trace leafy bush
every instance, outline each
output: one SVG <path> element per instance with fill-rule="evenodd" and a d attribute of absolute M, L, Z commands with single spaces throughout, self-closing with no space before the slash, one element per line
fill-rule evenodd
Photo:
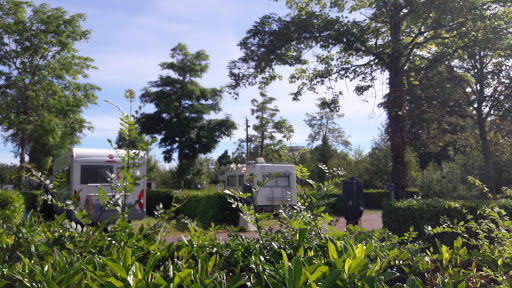
<path fill-rule="evenodd" d="M 425 236 L 425 227 L 439 227 L 442 223 L 442 218 L 444 217 L 452 221 L 466 219 L 466 213 L 477 219 L 481 219 L 482 215 L 477 213 L 479 210 L 492 204 L 502 209 L 508 214 L 512 215 L 512 200 L 502 200 L 496 201 L 482 200 L 468 201 L 470 200 L 460 201 L 451 201 L 439 199 L 419 199 L 417 198 L 400 201 L 386 201 L 382 211 L 383 226 L 396 235 L 401 235 L 409 231 L 411 227 L 421 236 Z"/>
<path fill-rule="evenodd" d="M 22 219 L 24 211 L 24 203 L 23 196 L 17 191 L 4 191 L 0 190 L 0 223 L 3 223 L 7 225 L 17 225 Z"/>
<path fill-rule="evenodd" d="M 167 210 L 173 208 L 171 207 L 174 194 L 173 190 L 161 189 L 149 189 L 146 194 L 146 211 L 147 215 L 151 216 L 155 216 L 155 213 L 159 204 L 161 204 L 163 209 Z"/>
<path fill-rule="evenodd" d="M 202 224 L 204 226 L 209 227 L 211 223 L 219 224 L 238 225 L 239 213 L 228 200 L 226 194 L 222 193 L 201 191 L 190 191 L 187 193 L 175 193 L 176 202 L 183 204 L 176 211 L 177 215 L 182 215 L 195 220 Z"/>
<path fill-rule="evenodd" d="M 443 162 L 440 166 L 432 162 L 426 168 L 422 173 L 422 177 L 418 186 L 420 189 L 422 198 L 462 200 L 471 200 L 478 199 L 485 200 L 487 197 L 485 193 L 467 181 L 467 175 L 471 175 L 477 171 L 482 171 L 476 167 L 465 167 L 475 158 L 467 159 L 461 155 L 457 155 L 453 161 L 449 161 Z"/>
<path fill-rule="evenodd" d="M 146 197 L 147 204 L 146 207 L 148 215 L 154 216 L 158 205 L 162 203 L 162 208 L 166 210 L 171 208 L 173 200 L 181 205 L 176 211 L 176 216 L 184 216 L 198 222 L 205 227 L 209 227 L 211 223 L 218 224 L 238 225 L 239 213 L 234 209 L 224 193 L 219 193 L 207 190 L 194 190 L 183 192 L 179 192 L 171 190 L 159 189 L 148 190 Z"/>
<path fill-rule="evenodd" d="M 39 196 L 39 191 L 23 191 L 25 192 L 21 192 L 23 196 L 25 206 L 27 213 L 33 210 L 34 211 L 38 211 L 39 209 L 41 200 Z"/>
<path fill-rule="evenodd" d="M 365 200 L 365 209 L 382 209 L 384 201 L 389 199 L 389 192 L 385 190 L 371 189 L 367 189 L 363 192 Z M 327 204 L 326 208 L 329 213 L 334 216 L 344 216 L 344 211 L 343 192 L 338 189 L 334 189 L 327 194 L 332 198 L 333 201 Z M 411 189 L 406 192 L 406 198 L 413 198 L 419 195 L 419 191 L 415 189 Z"/>

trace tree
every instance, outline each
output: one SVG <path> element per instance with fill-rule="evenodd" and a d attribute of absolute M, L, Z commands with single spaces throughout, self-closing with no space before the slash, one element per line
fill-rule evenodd
<path fill-rule="evenodd" d="M 306 113 L 305 123 L 310 127 L 311 131 L 307 139 L 311 147 L 316 142 L 320 142 L 324 143 L 324 137 L 326 143 L 339 147 L 347 148 L 351 145 L 346 136 L 343 130 L 335 120 L 342 118 L 343 114 L 339 113 L 335 107 L 339 107 L 338 105 L 334 106 L 328 104 L 326 98 L 321 98 L 317 104 L 320 111 L 313 114 Z"/>
<path fill-rule="evenodd" d="M 412 118 L 410 137 L 420 154 L 442 154 L 445 160 L 450 158 L 448 151 L 468 153 L 477 146 L 483 158 L 486 184 L 491 192 L 495 192 L 493 161 L 498 147 L 492 147 L 493 138 L 504 139 L 508 125 L 499 125 L 508 122 L 507 118 L 511 114 L 512 70 L 512 38 L 510 34 L 512 27 L 512 6 L 510 2 L 488 1 L 474 1 L 469 3 L 466 17 L 465 33 L 436 44 L 438 48 L 424 63 L 429 69 L 421 74 L 417 84 L 409 88 L 410 93 L 414 93 L 414 100 L 408 103 Z M 423 161 L 424 168 L 428 161 Z M 440 161 L 435 162 L 441 166 Z"/>
<path fill-rule="evenodd" d="M 149 142 L 143 134 L 138 133 L 134 135 L 128 139 L 122 134 L 122 131 L 119 131 L 117 137 L 115 141 L 115 145 L 120 149 L 125 149 L 127 148 L 133 150 L 137 150 L 141 148 L 141 145 L 144 146 Z"/>
<path fill-rule="evenodd" d="M 260 91 L 261 102 L 254 98 L 250 101 L 254 108 L 251 108 L 251 115 L 255 116 L 256 122 L 253 126 L 253 130 L 256 132 L 259 145 L 259 157 L 264 157 L 265 142 L 269 142 L 275 145 L 280 145 L 283 141 L 276 136 L 280 135 L 285 139 L 290 139 L 294 132 L 293 128 L 287 120 L 281 117 L 277 118 L 277 114 L 279 110 L 277 106 L 271 107 L 272 104 L 276 99 L 267 95 L 266 93 Z"/>
<path fill-rule="evenodd" d="M 164 70 L 171 71 L 172 75 L 161 75 L 157 81 L 149 82 L 149 86 L 155 90 L 147 89 L 141 96 L 142 101 L 152 103 L 155 107 L 155 113 L 142 113 L 138 120 L 142 133 L 149 135 L 160 135 L 159 147 L 164 148 L 164 161 L 169 162 L 173 161 L 176 151 L 178 163 L 176 173 L 183 189 L 185 178 L 195 164 L 199 155 L 210 153 L 222 138 L 232 135 L 237 126 L 228 116 L 217 120 L 208 116 L 213 113 L 217 114 L 221 112 L 220 102 L 222 98 L 222 89 L 202 87 L 195 79 L 201 78 L 208 69 L 208 55 L 202 50 L 195 53 L 190 53 L 185 45 L 181 43 L 171 49 L 170 56 L 173 62 L 164 62 L 159 65 Z"/>
<path fill-rule="evenodd" d="M 428 69 L 424 68 L 422 73 L 418 77 L 418 83 L 407 88 L 407 92 L 410 96 L 407 104 L 409 116 L 408 138 L 411 146 L 418 155 L 422 169 L 426 169 L 433 160 L 438 166 L 444 161 L 451 161 L 451 153 L 466 153 L 476 148 L 478 140 L 474 138 L 475 126 L 470 119 L 470 112 L 456 84 L 456 76 L 448 72 L 443 62 L 438 59 L 431 59 L 428 64 Z"/>
<path fill-rule="evenodd" d="M 79 78 L 87 78 L 86 70 L 93 68 L 91 58 L 80 56 L 74 43 L 89 39 L 90 30 L 83 30 L 81 24 L 86 16 L 82 14 L 69 15 L 63 8 L 52 8 L 47 4 L 35 5 L 30 2 L 3 0 L 0 4 L 0 124 L 7 140 L 14 144 L 17 149 L 20 160 L 20 168 L 23 172 L 25 168 L 27 151 L 31 150 L 33 159 L 42 168 L 47 157 L 57 155 L 70 144 L 76 144 L 81 133 L 90 126 L 82 117 L 83 109 L 96 102 L 95 92 L 100 89 L 92 84 L 82 82 Z"/>
<path fill-rule="evenodd" d="M 451 44 L 456 46 L 456 52 L 453 56 L 448 58 L 447 65 L 449 71 L 458 75 L 455 79 L 461 95 L 473 113 L 469 115 L 477 127 L 481 152 L 483 159 L 486 184 L 491 193 L 495 193 L 494 173 L 489 131 L 490 122 L 507 118 L 512 112 L 512 39 L 511 35 L 512 27 L 512 5 L 509 1 L 494 3 L 490 0 L 475 4 L 473 14 L 467 15 L 471 19 L 467 28 L 470 32 L 465 38 L 458 38 Z"/>
<path fill-rule="evenodd" d="M 408 73 L 408 69 L 429 49 L 435 48 L 431 44 L 435 41 L 452 37 L 458 32 L 465 33 L 461 28 L 465 23 L 463 10 L 457 1 L 442 1 L 434 0 L 418 1 L 392 0 L 386 1 L 376 0 L 347 2 L 339 0 L 324 1 L 316 0 L 291 0 L 285 2 L 292 12 L 283 17 L 273 14 L 264 16 L 247 32 L 247 36 L 238 44 L 244 55 L 229 64 L 231 82 L 230 87 L 236 95 L 239 88 L 251 85 L 265 86 L 281 77 L 276 71 L 277 66 L 297 66 L 296 71 L 290 75 L 290 81 L 299 83 L 298 88 L 293 94 L 295 100 L 308 91 L 316 92 L 317 87 L 328 87 L 336 97 L 342 94 L 329 84 L 344 79 L 359 80 L 354 91 L 361 96 L 374 86 L 378 76 L 382 73 L 387 73 L 388 89 L 382 104 L 387 114 L 388 120 L 387 134 L 393 161 L 391 179 L 395 186 L 397 198 L 402 198 L 408 185 L 405 156 L 407 144 L 407 102 L 406 87 L 415 82 L 415 75 Z M 356 14 L 350 17 L 350 13 Z"/>
<path fill-rule="evenodd" d="M 229 165 L 233 163 L 233 162 L 229 154 L 228 155 L 228 150 L 225 150 L 223 154 L 222 154 L 217 158 L 217 162 L 220 167 Z"/>

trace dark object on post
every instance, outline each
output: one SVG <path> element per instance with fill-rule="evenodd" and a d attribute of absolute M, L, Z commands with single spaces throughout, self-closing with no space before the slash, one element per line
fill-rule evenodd
<path fill-rule="evenodd" d="M 357 225 L 359 220 L 362 216 L 364 211 L 364 205 L 365 207 L 363 192 L 363 186 L 361 182 L 353 177 L 352 177 L 343 181 L 343 188 L 344 210 L 345 217 L 347 224 Z"/>
<path fill-rule="evenodd" d="M 393 184 L 389 184 L 385 186 L 385 190 L 389 191 L 390 195 L 390 201 L 395 201 L 395 195 L 394 188 L 394 184 L 392 183 Z"/>

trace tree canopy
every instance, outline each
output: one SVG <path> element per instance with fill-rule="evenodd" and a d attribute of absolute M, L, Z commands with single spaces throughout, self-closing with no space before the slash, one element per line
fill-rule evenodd
<path fill-rule="evenodd" d="M 222 89 L 216 88 L 204 88 L 196 80 L 208 71 L 208 55 L 202 50 L 192 53 L 188 51 L 187 46 L 181 43 L 171 49 L 170 55 L 172 62 L 164 62 L 160 64 L 161 69 L 172 73 L 167 75 L 161 75 L 157 81 L 149 82 L 150 89 L 146 90 L 141 96 L 141 100 L 155 105 L 154 113 L 142 113 L 138 120 L 142 133 L 149 135 L 160 135 L 159 146 L 164 148 L 164 161 L 169 162 L 175 160 L 174 154 L 177 153 L 178 166 L 176 171 L 178 179 L 182 181 L 195 163 L 199 155 L 210 153 L 216 146 L 222 138 L 230 136 L 237 126 L 228 116 L 217 119 L 209 115 L 221 113 L 220 102 L 222 98 Z"/>
<path fill-rule="evenodd" d="M 91 58 L 80 56 L 74 44 L 89 39 L 90 31 L 82 29 L 82 22 L 86 19 L 83 14 L 69 15 L 63 8 L 53 8 L 46 4 L 36 5 L 30 2 L 5 0 L 0 3 L 0 124 L 7 138 L 17 149 L 20 160 L 20 168 L 24 169 L 27 151 L 39 169 L 48 169 L 48 157 L 56 156 L 70 145 L 77 144 L 81 133 L 86 129 L 91 128 L 82 116 L 83 109 L 96 102 L 95 92 L 100 88 L 80 80 L 87 77 L 86 71 L 93 68 Z"/>

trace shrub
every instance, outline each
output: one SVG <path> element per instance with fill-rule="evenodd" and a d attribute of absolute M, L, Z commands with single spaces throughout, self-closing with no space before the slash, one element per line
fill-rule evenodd
<path fill-rule="evenodd" d="M 171 207 L 174 193 L 173 190 L 161 189 L 151 189 L 147 191 L 146 198 L 146 214 L 150 216 L 155 216 L 156 207 L 160 204 L 162 204 L 163 208 L 166 210 L 170 209 Z"/>
<path fill-rule="evenodd" d="M 0 223 L 3 223 L 7 225 L 16 225 L 22 220 L 24 211 L 24 200 L 22 195 L 17 191 L 4 191 L 0 190 Z"/>
<path fill-rule="evenodd" d="M 183 203 L 181 207 L 177 209 L 177 214 L 182 215 L 195 220 L 202 224 L 204 226 L 210 226 L 211 223 L 219 224 L 238 225 L 239 213 L 228 200 L 226 194 L 223 193 L 200 191 L 189 192 L 185 195 L 184 193 L 175 194 L 176 200 L 179 203 Z"/>
<path fill-rule="evenodd" d="M 455 220 L 462 221 L 467 218 L 462 208 L 470 215 L 476 219 L 482 219 L 482 215 L 477 213 L 480 209 L 493 203 L 503 210 L 509 215 L 512 213 L 512 200 L 506 200 L 495 201 L 479 200 L 451 201 L 439 199 L 409 199 L 401 201 L 386 201 L 382 211 L 383 226 L 396 235 L 401 235 L 409 231 L 411 227 L 421 236 L 425 236 L 425 227 L 437 227 L 442 225 L 441 219 L 444 215 L 448 220 L 454 221 Z"/>
<path fill-rule="evenodd" d="M 203 226 L 210 226 L 211 223 L 220 224 L 237 225 L 239 217 L 238 213 L 227 199 L 225 194 L 204 190 L 194 190 L 183 192 L 179 192 L 171 190 L 161 189 L 148 190 L 146 197 L 146 210 L 148 215 L 154 216 L 157 205 L 161 203 L 164 209 L 170 209 L 174 198 L 176 203 L 180 203 L 183 205 L 177 209 L 176 216 L 184 216 L 199 222 Z"/>
<path fill-rule="evenodd" d="M 33 210 L 34 211 L 38 211 L 41 204 L 40 202 L 41 200 L 39 196 L 39 192 L 37 191 L 25 191 L 20 193 L 24 196 L 23 197 L 25 206 L 27 213 Z"/>

